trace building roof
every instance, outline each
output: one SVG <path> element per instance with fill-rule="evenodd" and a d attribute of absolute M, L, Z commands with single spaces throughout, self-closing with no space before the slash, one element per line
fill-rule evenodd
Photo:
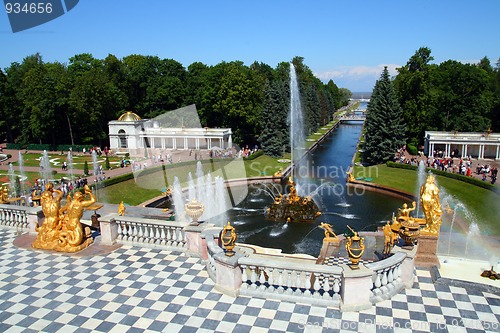
<path fill-rule="evenodd" d="M 141 120 L 141 117 L 139 116 L 135 113 L 131 111 L 127 111 L 118 118 L 118 121 L 130 122 L 135 121 Z"/>

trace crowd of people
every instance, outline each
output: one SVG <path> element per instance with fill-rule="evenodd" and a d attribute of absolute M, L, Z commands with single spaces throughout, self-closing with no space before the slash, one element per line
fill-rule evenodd
<path fill-rule="evenodd" d="M 418 156 L 414 156 L 406 154 L 406 146 L 404 146 L 396 152 L 394 160 L 400 163 L 416 166 L 423 160 L 428 168 L 464 175 L 468 177 L 474 177 L 473 165 L 473 161 L 471 156 L 459 159 L 452 156 L 459 156 L 453 151 L 451 157 L 443 157 L 442 152 L 435 152 L 435 157 L 425 157 L 420 151 Z M 493 184 L 495 184 L 497 177 L 498 168 L 492 166 L 488 164 L 478 164 L 476 167 L 475 174 L 480 176 L 483 181 L 489 181 Z"/>

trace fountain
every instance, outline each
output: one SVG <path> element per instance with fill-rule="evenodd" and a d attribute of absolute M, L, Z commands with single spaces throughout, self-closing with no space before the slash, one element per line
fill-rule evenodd
<path fill-rule="evenodd" d="M 72 154 L 70 149 L 67 154 L 67 172 L 70 183 L 74 185 L 73 183 L 74 179 L 74 172 L 73 159 Z"/>
<path fill-rule="evenodd" d="M 290 176 L 288 181 L 289 189 L 289 194 L 281 195 L 277 196 L 271 206 L 266 210 L 266 218 L 273 221 L 302 222 L 314 222 L 315 219 L 321 215 L 318 207 L 314 201 L 313 201 L 311 196 L 306 197 L 302 197 L 298 195 L 293 181 Z"/>
<path fill-rule="evenodd" d="M 26 195 L 25 189 L 24 185 L 25 187 L 24 181 L 26 180 L 26 176 L 24 168 L 24 160 L 21 151 L 20 152 L 19 150 L 18 155 L 19 173 L 21 178 L 20 181 L 21 191 L 21 195 Z"/>
<path fill-rule="evenodd" d="M 304 120 L 297 77 L 294 65 L 290 62 L 289 76 L 290 74 L 290 110 L 289 114 L 290 128 L 291 161 L 292 173 L 293 175 L 293 168 L 298 166 L 298 162 L 302 159 L 304 152 L 305 135 L 304 128 Z M 297 190 L 299 195 L 303 195 L 302 181 L 301 177 L 297 177 L 297 172 L 294 177 L 297 183 Z"/>
<path fill-rule="evenodd" d="M 176 221 L 186 222 L 185 209 L 186 205 L 193 201 L 204 206 L 203 213 L 195 219 L 198 221 L 207 221 L 221 227 L 226 223 L 227 218 L 225 212 L 230 208 L 227 198 L 228 194 L 226 192 L 224 179 L 217 175 L 213 181 L 210 171 L 205 176 L 202 164 L 199 160 L 196 167 L 196 180 L 194 180 L 191 173 L 188 174 L 187 188 L 187 197 L 185 199 L 179 179 L 175 176 L 174 181 L 173 196 L 172 200 L 175 208 Z"/>
<path fill-rule="evenodd" d="M 45 151 L 44 149 L 43 154 L 40 158 L 40 175 L 45 184 L 46 183 L 47 183 L 51 176 L 51 171 L 50 162 L 48 154 L 46 150 Z"/>
<path fill-rule="evenodd" d="M 14 197 L 18 196 L 17 195 L 16 182 L 16 175 L 12 163 L 9 163 L 8 177 L 9 179 L 9 188 L 10 192 L 9 194 Z"/>

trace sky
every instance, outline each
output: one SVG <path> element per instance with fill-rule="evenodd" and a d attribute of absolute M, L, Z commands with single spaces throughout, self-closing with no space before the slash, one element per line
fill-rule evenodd
<path fill-rule="evenodd" d="M 109 53 L 121 58 L 131 54 L 150 55 L 177 60 L 187 68 L 192 62 L 201 62 L 209 65 L 237 60 L 249 65 L 255 61 L 266 63 L 274 68 L 278 63 L 291 60 L 296 56 L 302 56 L 306 65 L 325 83 L 331 79 L 340 87 L 356 92 L 370 92 L 386 65 L 392 75 L 396 74 L 395 68 L 403 66 L 420 47 L 428 47 L 437 64 L 450 59 L 468 63 L 476 63 L 486 55 L 494 65 L 500 57 L 500 0 L 405 0 L 250 0 L 175 1 L 169 0 L 81 0 L 73 9 L 62 16 L 44 24 L 21 32 L 13 33 L 5 9 L 0 8 L 0 68 L 3 69 L 31 54 L 40 53 L 44 61 L 68 63 L 70 57 L 82 53 L 91 53 L 95 58 L 104 59 Z"/>

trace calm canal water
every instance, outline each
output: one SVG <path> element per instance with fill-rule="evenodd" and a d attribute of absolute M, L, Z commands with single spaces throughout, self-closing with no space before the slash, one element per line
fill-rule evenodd
<path fill-rule="evenodd" d="M 386 223 L 404 202 L 400 199 L 378 193 L 352 189 L 346 187 L 346 174 L 351 163 L 363 125 L 353 124 L 342 124 L 296 169 L 297 174 L 305 179 L 305 189 L 303 193 L 312 194 L 320 209 L 323 213 L 314 223 L 281 223 L 264 220 L 264 213 L 266 208 L 274 202 L 271 193 L 277 193 L 279 189 L 277 185 L 269 184 L 265 185 L 251 186 L 245 199 L 236 207 L 228 211 L 228 219 L 235 226 L 238 236 L 238 242 L 266 247 L 282 249 L 284 253 L 305 253 L 318 257 L 324 235 L 323 230 L 318 228 L 320 222 L 330 223 L 337 234 L 343 234 L 347 229 L 347 224 L 358 231 L 375 231 L 378 227 Z"/>

